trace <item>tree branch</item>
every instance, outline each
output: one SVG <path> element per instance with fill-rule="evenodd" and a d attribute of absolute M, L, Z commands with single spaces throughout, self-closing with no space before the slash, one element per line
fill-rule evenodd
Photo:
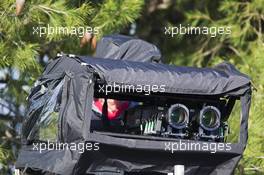
<path fill-rule="evenodd" d="M 21 116 L 13 116 L 2 114 L 0 114 L 0 120 L 7 121 L 12 121 L 20 123 L 23 121 L 23 117 Z"/>
<path fill-rule="evenodd" d="M 5 84 L 9 81 L 5 79 L 0 79 L 0 83 Z"/>

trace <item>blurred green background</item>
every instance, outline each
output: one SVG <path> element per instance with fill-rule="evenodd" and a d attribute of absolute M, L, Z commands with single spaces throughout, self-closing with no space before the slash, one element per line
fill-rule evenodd
<path fill-rule="evenodd" d="M 85 26 L 98 27 L 99 33 L 92 41 L 98 40 L 104 35 L 118 33 L 135 36 L 155 44 L 160 48 L 165 62 L 170 64 L 203 67 L 215 65 L 223 61 L 228 61 L 235 65 L 240 71 L 249 75 L 252 79 L 255 90 L 253 96 L 249 122 L 249 138 L 247 147 L 242 160 L 237 167 L 236 174 L 264 174 L 264 118 L 263 114 L 264 110 L 264 34 L 264 0 L 153 0 L 146 1 L 142 0 L 68 0 L 63 1 L 49 0 L 0 0 L 0 7 L 0 174 L 12 174 L 12 169 L 20 144 L 20 128 L 25 114 L 26 100 L 30 88 L 41 73 L 48 60 L 52 58 L 59 52 L 86 55 L 94 54 L 87 37 L 81 38 L 74 35 L 63 35 L 59 34 L 40 36 L 33 33 L 33 27 L 44 26 L 54 26 L 72 27 Z M 213 37 L 209 35 L 174 35 L 174 37 L 165 34 L 165 27 L 176 27 L 180 25 L 184 26 L 231 27 L 231 34 L 217 35 Z M 228 138 L 229 142 L 237 142 L 239 130 L 239 105 L 235 105 L 230 122 L 231 132 Z"/>

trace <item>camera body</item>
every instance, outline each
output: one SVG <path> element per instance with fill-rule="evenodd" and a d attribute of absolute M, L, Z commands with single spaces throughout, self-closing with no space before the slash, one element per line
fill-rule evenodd
<path fill-rule="evenodd" d="M 125 128 L 126 133 L 131 134 L 162 137 L 169 138 L 189 139 L 194 140 L 208 141 L 223 142 L 227 132 L 228 127 L 221 112 L 221 105 L 217 107 L 209 104 L 203 104 L 195 103 L 190 105 L 181 103 L 176 103 L 174 104 L 167 104 L 162 106 L 154 105 L 155 104 L 147 105 L 141 104 L 134 108 L 128 110 L 124 118 Z"/>

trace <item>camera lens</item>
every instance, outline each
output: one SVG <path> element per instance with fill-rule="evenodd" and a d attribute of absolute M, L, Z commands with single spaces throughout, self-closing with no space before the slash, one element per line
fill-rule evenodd
<path fill-rule="evenodd" d="M 172 122 L 176 124 L 180 124 L 184 122 L 185 120 L 186 115 L 187 115 L 185 110 L 181 108 L 176 108 L 175 110 L 174 108 L 171 114 L 171 118 Z"/>
<path fill-rule="evenodd" d="M 181 129 L 187 126 L 187 125 L 189 121 L 189 111 L 187 107 L 181 104 L 174 104 L 176 105 L 172 105 L 169 110 L 169 123 L 172 127 L 177 129 Z"/>
<path fill-rule="evenodd" d="M 215 107 L 212 106 L 208 106 L 202 109 L 204 110 L 201 111 L 200 118 L 200 125 L 205 129 L 211 131 L 217 129 L 220 125 L 220 111 Z"/>

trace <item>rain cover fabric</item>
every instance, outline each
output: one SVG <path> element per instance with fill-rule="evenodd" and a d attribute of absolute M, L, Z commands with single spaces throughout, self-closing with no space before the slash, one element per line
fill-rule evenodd
<path fill-rule="evenodd" d="M 238 93 L 243 94 L 247 88 L 246 86 L 250 83 L 250 79 L 245 75 L 236 70 L 234 66 L 228 63 L 223 63 L 219 65 L 214 68 L 205 68 L 185 67 L 173 66 L 165 64 L 161 64 L 141 62 L 137 62 L 125 60 L 119 61 L 120 60 L 102 59 L 99 58 L 95 59 L 87 57 L 81 57 L 81 61 L 87 64 L 94 69 L 94 70 L 101 78 L 107 84 L 113 84 L 114 82 L 119 84 L 138 85 L 152 85 L 165 86 L 166 91 L 167 93 L 188 94 L 213 95 L 226 94 L 238 94 L 237 90 L 239 87 L 243 91 Z"/>
<path fill-rule="evenodd" d="M 146 63 L 124 60 L 102 59 L 98 58 L 62 55 L 55 60 L 49 63 L 39 80 L 52 81 L 59 78 L 64 80 L 58 127 L 59 131 L 58 142 L 65 143 L 100 143 L 100 151 L 86 151 L 82 153 L 70 150 L 48 150 L 41 152 L 33 149 L 34 140 L 30 141 L 23 135 L 24 142 L 16 164 L 17 168 L 23 168 L 28 167 L 41 170 L 45 172 L 52 172 L 65 175 L 90 173 L 110 175 L 111 174 L 121 174 L 125 172 L 140 172 L 141 175 L 151 171 L 162 173 L 166 173 L 173 172 L 174 165 L 181 164 L 185 164 L 185 174 L 190 175 L 194 174 L 201 175 L 209 174 L 213 175 L 232 174 L 245 148 L 247 141 L 247 135 L 248 117 L 251 98 L 251 90 L 250 79 L 245 75 L 236 70 L 235 67 L 227 63 L 220 64 L 214 68 L 200 68 L 180 67 L 154 63 Z M 99 83 L 110 84 L 114 82 L 126 84 L 164 84 L 166 87 L 166 93 L 172 96 L 180 94 L 184 94 L 190 97 L 198 95 L 215 96 L 213 95 L 234 97 L 241 100 L 241 121 L 239 143 L 231 144 L 231 150 L 227 151 L 223 150 L 213 154 L 208 151 L 176 151 L 172 154 L 164 150 L 165 142 L 178 142 L 181 140 L 168 138 L 162 139 L 151 139 L 147 136 L 140 139 L 122 135 L 112 135 L 108 133 L 90 132 L 90 125 L 92 113 L 91 110 L 95 87 Z M 30 115 L 27 118 L 23 130 L 29 130 L 36 124 Z M 191 142 L 186 139 L 181 142 Z M 40 118 L 37 114 L 34 118 Z M 216 145 L 220 143 L 213 143 Z"/>
<path fill-rule="evenodd" d="M 117 35 L 111 35 L 103 37 L 97 44 L 95 57 L 102 58 L 122 60 L 126 60 L 142 62 L 161 62 L 161 54 L 158 48 L 154 45 L 140 39 L 135 38 L 123 35 L 119 35 L 115 34 Z"/>

